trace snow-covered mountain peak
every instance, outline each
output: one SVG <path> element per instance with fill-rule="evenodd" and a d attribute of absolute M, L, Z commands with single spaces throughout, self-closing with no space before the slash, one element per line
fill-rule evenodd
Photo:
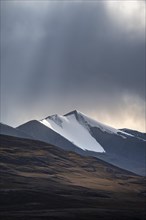
<path fill-rule="evenodd" d="M 103 148 L 95 139 L 90 133 L 88 127 L 85 126 L 84 118 L 82 117 L 81 113 L 80 113 L 76 111 L 73 111 L 63 116 L 59 115 L 55 115 L 57 114 L 48 117 L 40 121 L 41 123 L 50 128 L 61 135 L 67 139 L 75 145 L 82 149 L 87 150 L 98 152 L 105 152 L 105 150 Z"/>
<path fill-rule="evenodd" d="M 0 133 L 1 134 L 23 138 L 38 140 L 57 146 L 63 149 L 68 151 L 72 151 L 78 153 L 82 155 L 94 156 L 104 160 L 125 169 L 128 169 L 137 173 L 141 175 L 145 175 L 145 170 L 144 166 L 145 162 L 145 148 L 146 134 L 140 132 L 127 129 L 116 129 L 101 123 L 76 110 L 75 110 L 62 116 L 62 115 L 55 114 L 47 117 L 39 121 L 35 120 L 32 120 L 16 128 L 1 124 Z M 138 161 L 141 161 L 137 167 Z M 131 163 L 136 164 L 131 166 Z"/>
<path fill-rule="evenodd" d="M 92 137 L 91 131 L 90 131 L 92 127 L 95 127 L 99 129 L 104 132 L 105 132 L 122 136 L 124 138 L 126 138 L 126 136 L 134 136 L 131 134 L 127 133 L 127 132 L 116 129 L 102 123 L 98 122 L 95 120 L 89 117 L 83 113 L 76 110 L 74 110 L 62 116 L 57 114 L 52 115 L 40 121 L 42 123 L 55 131 L 58 131 L 59 134 L 61 132 L 61 136 L 63 132 L 64 126 L 65 125 L 72 127 L 72 130 L 75 124 L 79 125 L 89 132 Z M 57 129 L 58 125 L 60 127 L 59 130 Z M 74 133 L 74 130 L 70 131 Z M 62 128 L 61 131 L 60 131 L 60 128 Z M 63 135 L 65 137 L 66 133 L 65 135 Z M 74 129 L 76 129 L 75 127 Z"/>
<path fill-rule="evenodd" d="M 93 128 L 99 129 L 101 131 L 110 134 L 116 135 L 121 137 L 125 139 L 129 136 L 134 136 L 131 134 L 127 133 L 124 131 L 119 130 L 103 124 L 95 120 L 76 110 L 74 110 L 62 116 L 57 114 L 52 115 L 47 117 L 47 118 L 41 120 L 40 122 L 51 129 L 65 138 L 71 142 L 75 145 L 84 150 L 86 150 L 98 152 L 105 152 L 104 148 L 101 145 L 97 140 L 93 134 Z"/>

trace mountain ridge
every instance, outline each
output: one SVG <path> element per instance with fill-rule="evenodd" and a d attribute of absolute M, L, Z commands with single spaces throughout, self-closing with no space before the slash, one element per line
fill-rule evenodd
<path fill-rule="evenodd" d="M 137 131 L 133 131 L 129 129 L 116 129 L 98 122 L 82 113 L 76 110 L 74 110 L 62 116 L 57 114 L 52 115 L 40 120 L 32 120 L 17 127 L 16 129 L 29 135 L 32 139 L 37 140 L 43 141 L 50 144 L 57 146 L 65 150 L 75 152 L 85 156 L 93 156 L 101 159 L 118 167 L 134 172 L 139 175 L 146 175 L 145 158 L 146 147 L 145 144 L 145 134 L 141 133 Z"/>

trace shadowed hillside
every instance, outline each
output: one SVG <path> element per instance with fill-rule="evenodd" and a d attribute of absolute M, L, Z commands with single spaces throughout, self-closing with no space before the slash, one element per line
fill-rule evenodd
<path fill-rule="evenodd" d="M 1 150 L 0 148 L 1 156 L 0 164 L 1 168 L 0 190 L 1 204 L 0 208 L 1 214 L 1 219 L 86 219 L 144 219 L 145 213 L 145 186 L 144 178 L 127 171 L 121 169 L 107 163 L 99 159 L 91 157 L 84 157 L 72 152 L 68 152 L 56 147 L 43 142 L 1 135 Z"/>

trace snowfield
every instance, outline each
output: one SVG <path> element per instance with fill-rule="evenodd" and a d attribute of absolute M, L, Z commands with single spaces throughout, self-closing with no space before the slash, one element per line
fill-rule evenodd
<path fill-rule="evenodd" d="M 76 118 L 75 114 L 73 114 L 66 116 L 54 115 L 40 121 L 42 123 L 53 130 L 61 135 L 73 143 L 80 148 L 84 150 L 86 150 L 98 152 L 105 152 L 105 151 L 101 145 L 93 138 L 89 132 L 89 130 L 79 123 L 79 122 Z"/>

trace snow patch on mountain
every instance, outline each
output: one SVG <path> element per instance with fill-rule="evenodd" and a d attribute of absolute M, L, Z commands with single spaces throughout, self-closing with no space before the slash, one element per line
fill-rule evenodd
<path fill-rule="evenodd" d="M 73 143 L 80 148 L 84 150 L 87 150 L 97 152 L 105 152 L 104 148 L 95 140 L 89 132 L 89 130 L 81 124 L 80 124 L 75 115 L 76 114 L 71 114 L 67 116 L 65 116 L 55 115 L 47 117 L 47 118 L 40 121 L 42 123 L 46 126 L 50 128 L 64 137 Z"/>

